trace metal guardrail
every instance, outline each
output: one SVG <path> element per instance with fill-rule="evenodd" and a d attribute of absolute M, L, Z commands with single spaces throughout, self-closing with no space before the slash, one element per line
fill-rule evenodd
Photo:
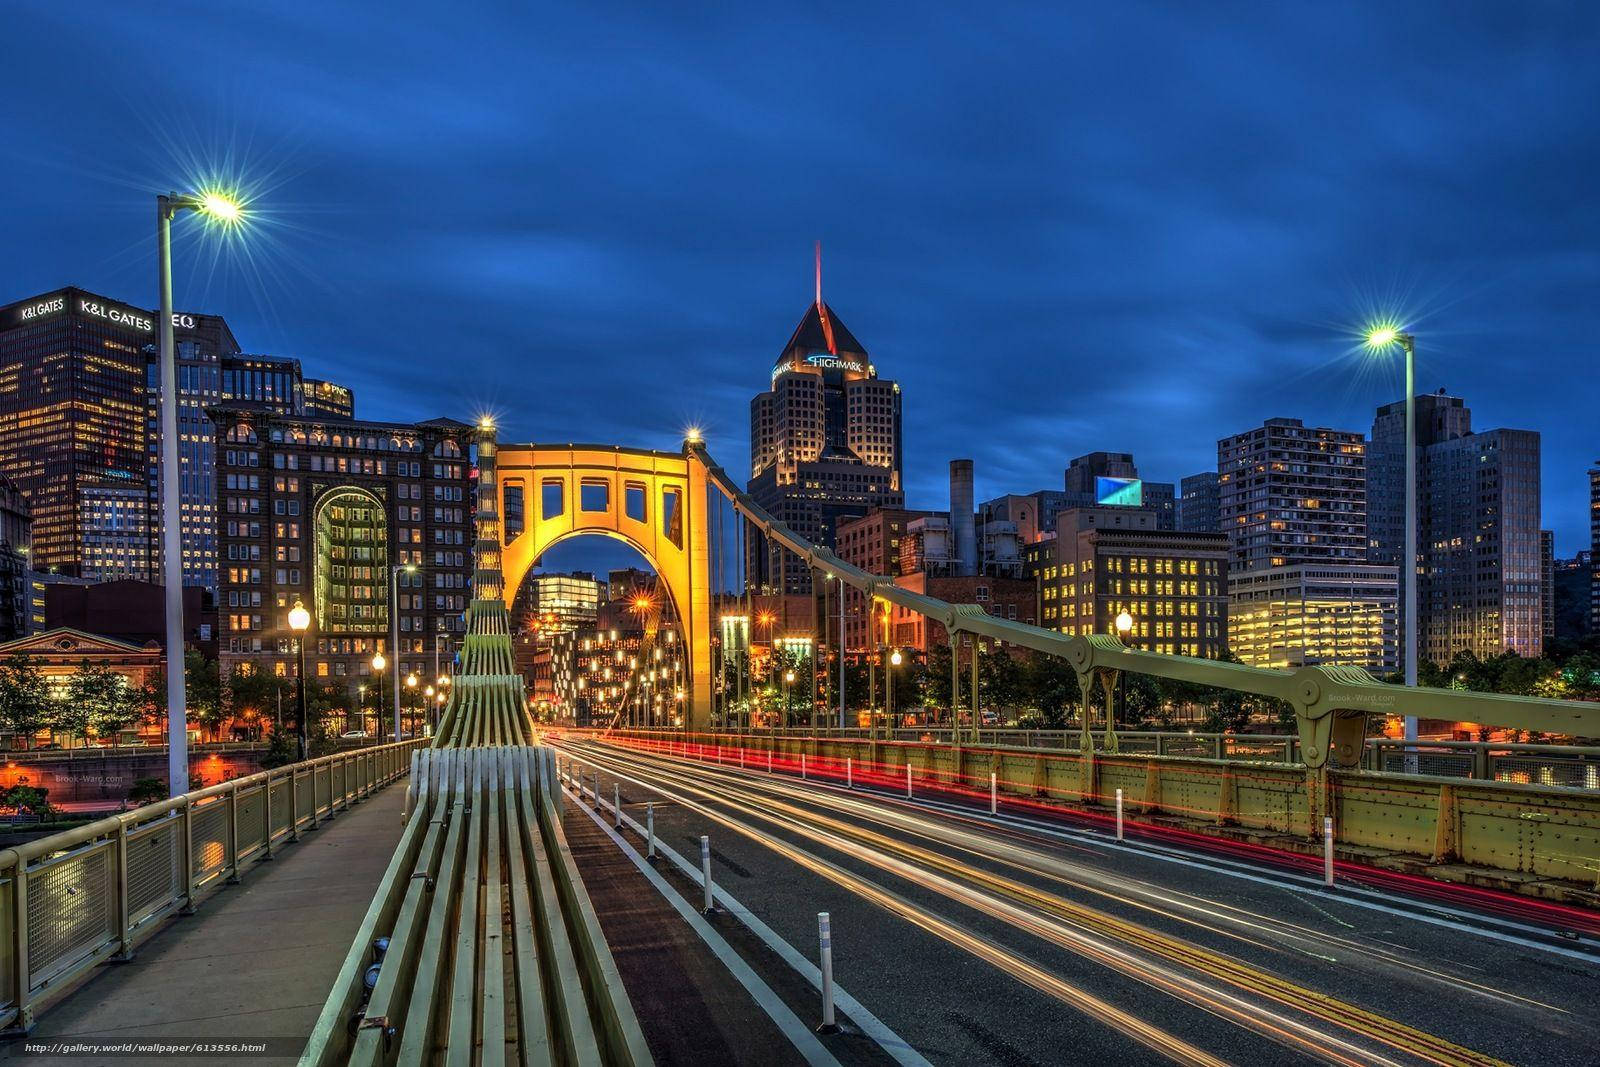
<path fill-rule="evenodd" d="M 406 831 L 349 951 L 301 1061 L 302 1065 L 403 1063 L 496 1064 L 505 1062 L 639 1065 L 653 1060 L 564 837 L 552 750 L 543 747 L 503 746 L 490 748 L 426 749 L 413 754 Z"/>
<path fill-rule="evenodd" d="M 406 772 L 406 754 L 420 742 L 412 741 L 320 757 L 207 787 L 0 851 L 0 1022 L 12 1033 L 26 1033 L 39 1013 L 62 998 L 104 960 L 130 958 L 133 950 L 175 915 L 184 914 L 220 886 L 238 881 L 246 859 L 270 856 L 276 843 L 292 839 Z"/>
<path fill-rule="evenodd" d="M 1001 800 L 1104 811 L 1120 791 L 1135 816 L 1171 818 L 1188 831 L 1224 834 L 1231 828 L 1306 841 L 1318 841 L 1324 815 L 1332 818 L 1337 844 L 1360 849 L 1362 861 L 1414 873 L 1435 874 L 1441 864 L 1474 865 L 1469 881 L 1593 906 L 1600 901 L 1600 791 L 1506 781 L 1475 781 L 1423 773 L 1378 774 L 1364 769 L 1331 772 L 1330 805 L 1318 806 L 1306 780 L 1316 772 L 1303 765 L 1084 751 L 1074 747 L 955 746 L 920 740 L 873 744 L 864 738 L 756 733 L 740 735 L 629 730 L 612 732 L 613 738 L 700 760 L 739 763 L 742 753 L 771 751 L 793 771 L 804 757 L 814 775 L 844 779 L 850 759 L 859 777 L 870 772 L 885 782 L 901 783 L 908 766 L 919 787 L 987 797 L 992 787 Z"/>
<path fill-rule="evenodd" d="M 1403 740 L 1378 737 L 1367 739 L 1361 767 L 1378 773 L 1406 773 L 1600 791 L 1600 747 L 1499 742 Z M 1120 755 L 1180 756 L 1222 760 L 1299 764 L 1299 736 L 1177 731 L 1125 731 L 1117 733 Z M 889 730 L 882 738 L 887 741 L 977 745 L 1037 749 L 1077 749 L 1082 737 L 1078 729 L 1037 730 L 1010 728 L 980 728 L 975 735 L 964 729 L 959 739 L 949 726 Z M 871 732 L 864 728 L 785 728 L 755 733 L 784 737 L 809 737 L 870 740 Z"/>

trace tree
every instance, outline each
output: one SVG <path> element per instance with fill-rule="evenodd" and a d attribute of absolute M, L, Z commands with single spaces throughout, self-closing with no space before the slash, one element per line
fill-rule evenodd
<path fill-rule="evenodd" d="M 262 768 L 268 770 L 294 762 L 296 758 L 295 744 L 291 739 L 287 730 L 279 728 L 275 723 L 269 734 L 267 750 L 261 755 L 259 762 Z"/>
<path fill-rule="evenodd" d="M 128 793 L 128 800 L 137 807 L 167 799 L 168 789 L 165 781 L 155 777 L 142 777 L 134 781 Z"/>
<path fill-rule="evenodd" d="M 49 723 L 50 699 L 47 682 L 32 660 L 18 653 L 0 663 L 0 728 L 8 731 L 27 748 L 30 744 L 34 734 Z"/>
<path fill-rule="evenodd" d="M 70 713 L 74 722 L 80 724 L 80 733 L 85 726 L 100 738 L 112 738 L 114 745 L 119 732 L 138 720 L 138 706 L 136 697 L 123 676 L 105 664 L 91 665 L 85 660 L 71 678 L 68 687 L 68 701 L 73 706 Z"/>
<path fill-rule="evenodd" d="M 187 719 L 201 728 L 214 734 L 226 713 L 226 689 L 216 660 L 207 660 L 199 651 L 191 650 L 185 653 L 185 694 Z M 139 703 L 148 722 L 164 723 L 167 713 L 166 680 L 164 671 L 154 672 L 140 692 Z"/>
<path fill-rule="evenodd" d="M 12 786 L 0 789 L 0 806 L 22 814 L 28 814 L 45 817 L 53 813 L 54 809 L 48 802 L 48 790 L 30 785 L 26 777 L 22 777 Z"/>
<path fill-rule="evenodd" d="M 1081 705 L 1082 699 L 1076 673 L 1066 661 L 1057 657 L 1036 653 L 1030 657 L 1024 670 L 1026 691 L 1032 694 L 1033 702 L 1046 728 L 1057 729 L 1066 727 L 1068 710 L 1076 705 Z"/>
<path fill-rule="evenodd" d="M 185 653 L 186 697 L 188 716 L 214 738 L 226 713 L 225 692 L 217 661 L 206 659 L 200 652 L 192 650 Z"/>

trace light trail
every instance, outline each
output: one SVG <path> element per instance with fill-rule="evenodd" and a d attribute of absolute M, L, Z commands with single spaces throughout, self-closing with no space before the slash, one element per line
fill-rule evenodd
<path fill-rule="evenodd" d="M 761 831 L 740 820 L 665 789 L 649 785 L 583 753 L 581 758 L 641 787 L 653 790 L 763 845 L 797 864 L 902 918 L 937 937 L 988 962 L 997 969 L 1115 1029 L 1178 1063 L 1219 1067 L 1227 1063 L 1064 980 L 1020 956 L 993 945 L 930 912 L 822 858 Z"/>
<path fill-rule="evenodd" d="M 659 758 L 607 748 L 608 758 L 645 768 L 664 775 L 711 801 L 742 805 L 750 814 L 830 847 L 841 848 L 833 834 L 862 846 L 846 852 L 921 886 L 1000 919 L 1063 948 L 1070 949 L 1274 1039 L 1327 1057 L 1338 1039 L 1194 981 L 1179 973 L 1155 968 L 1087 935 L 1093 934 L 1113 940 L 1435 1064 L 1489 1064 L 1497 1061 L 1431 1035 L 1201 948 L 915 846 L 781 801 L 760 791 L 764 790 L 878 820 L 892 817 L 876 805 L 766 779 L 732 774 L 732 768 L 686 765 L 682 771 L 661 768 Z M 907 832 L 1004 863 L 1020 866 L 1014 845 L 974 849 L 948 832 L 941 834 L 901 813 L 897 817 Z M 683 775 L 717 773 L 719 791 L 714 795 Z M 1371 1051 L 1345 1045 L 1354 1062 L 1371 1061 Z M 1031 872 L 1062 880 L 1054 872 L 1032 865 Z M 987 893 L 974 891 L 951 878 L 981 886 Z M 996 896 L 1022 904 L 1032 912 L 997 900 Z M 1145 909 L 1186 922 L 1152 906 Z"/>

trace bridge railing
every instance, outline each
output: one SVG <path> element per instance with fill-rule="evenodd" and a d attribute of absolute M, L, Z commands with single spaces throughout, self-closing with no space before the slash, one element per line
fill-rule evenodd
<path fill-rule="evenodd" d="M 1429 740 L 1409 741 L 1377 737 L 1367 739 L 1362 768 L 1382 773 L 1407 773 L 1575 789 L 1600 790 L 1600 746 Z M 1186 756 L 1204 759 L 1299 764 L 1298 735 L 1241 734 L 1189 731 L 1125 731 L 1118 734 L 1119 752 L 1124 755 Z M 1078 726 L 1065 729 L 980 728 L 975 734 L 964 728 L 959 739 L 962 744 L 1037 749 L 1077 748 L 1081 738 Z M 957 732 L 946 726 L 893 729 L 882 735 L 885 740 L 949 745 L 957 743 Z M 779 736 L 869 740 L 872 732 L 865 728 L 820 727 L 814 731 L 808 728 L 784 728 L 762 732 Z"/>
<path fill-rule="evenodd" d="M 1408 873 L 1461 880 L 1593 906 L 1600 900 L 1600 791 L 1546 786 L 1518 781 L 1479 781 L 1421 773 L 1376 774 L 1368 770 L 1330 771 L 1331 802 L 1321 809 L 1312 804 L 1305 765 L 1089 751 L 1076 747 L 954 746 L 920 739 L 873 743 L 864 738 L 758 732 L 742 734 L 626 730 L 610 732 L 613 742 L 640 745 L 687 759 L 762 770 L 772 758 L 778 772 L 881 786 L 898 792 L 912 779 L 918 792 L 942 792 L 981 802 L 991 795 L 1027 810 L 1066 808 L 1104 819 L 1120 791 L 1132 819 L 1167 823 L 1187 833 L 1243 837 L 1251 842 L 1303 853 L 1319 849 L 1324 815 L 1331 818 L 1341 858 Z"/>
<path fill-rule="evenodd" d="M 135 948 L 175 915 L 186 913 L 218 887 L 238 881 L 246 860 L 270 857 L 275 847 L 324 822 L 407 771 L 409 751 L 425 742 L 412 740 L 333 754 L 257 773 L 148 805 L 0 851 L 0 1023 L 11 1032 L 27 1032 L 39 1013 L 60 999 L 105 960 L 130 958 Z"/>

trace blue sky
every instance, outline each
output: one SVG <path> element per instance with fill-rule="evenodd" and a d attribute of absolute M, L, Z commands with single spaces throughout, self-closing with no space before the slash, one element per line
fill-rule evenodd
<path fill-rule="evenodd" d="M 354 386 L 363 416 L 402 419 L 493 410 L 512 437 L 674 447 L 684 424 L 698 421 L 730 470 L 746 465 L 748 402 L 811 297 L 811 241 L 825 242 L 825 297 L 904 392 L 911 502 L 942 505 L 949 457 L 975 458 L 980 496 L 1058 486 L 1066 459 L 1092 449 L 1132 450 L 1147 478 L 1172 479 L 1215 465 L 1215 440 L 1275 415 L 1366 431 L 1376 405 L 1401 396 L 1399 365 L 1358 354 L 1352 331 L 1373 310 L 1391 310 L 1419 333 L 1419 387 L 1464 395 L 1478 424 L 1542 430 L 1546 521 L 1565 556 L 1587 545 L 1587 469 L 1599 455 L 1600 221 L 1600 7 L 1590 4 L 1442 4 L 676 5 L 42 4 L 9 7 L 0 178 L 6 201 L 0 303 L 71 282 L 132 302 L 155 303 L 151 194 L 209 172 L 248 178 L 260 223 L 246 248 L 179 233 L 178 306 L 224 314 L 247 349 L 300 356 L 308 369 Z"/>

